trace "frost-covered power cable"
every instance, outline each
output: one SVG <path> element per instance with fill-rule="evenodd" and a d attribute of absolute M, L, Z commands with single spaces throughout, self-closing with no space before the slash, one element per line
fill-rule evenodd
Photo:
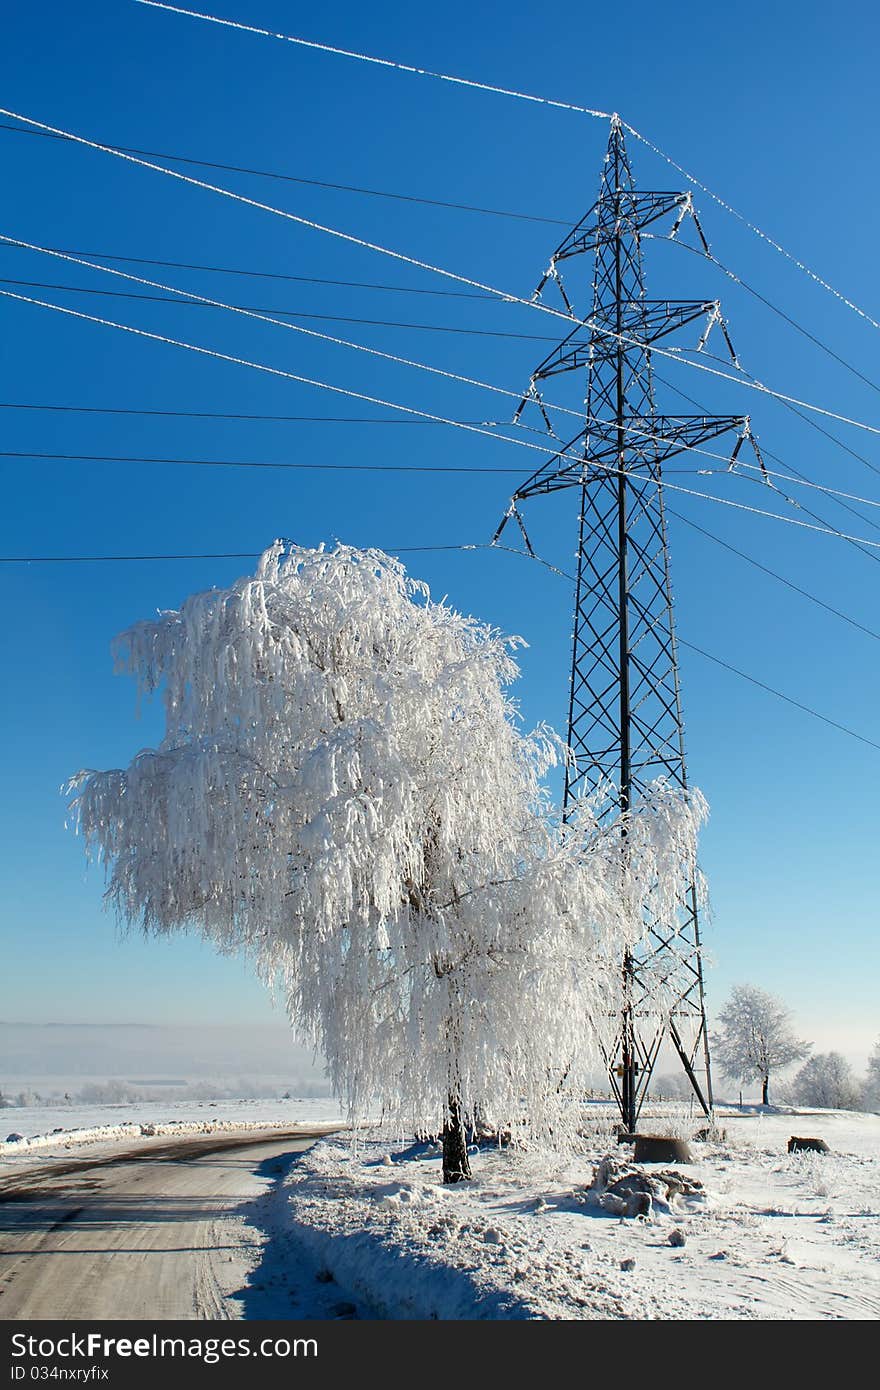
<path fill-rule="evenodd" d="M 140 4 L 233 29 L 378 66 L 528 102 L 604 119 L 611 119 L 612 113 L 499 86 L 442 73 L 279 32 L 153 0 L 136 0 Z M 624 129 L 662 159 L 719 206 L 813 281 L 873 327 L 880 329 L 880 322 L 841 292 L 689 171 L 659 146 L 625 120 L 620 120 Z"/>
<path fill-rule="evenodd" d="M 646 136 L 625 121 L 621 121 L 624 129 L 649 148 L 725 211 L 736 219 L 813 281 L 873 327 L 880 330 L 880 322 L 865 310 L 851 300 L 803 262 L 680 164 Z M 150 0 L 139 0 L 140 4 Z"/>
<path fill-rule="evenodd" d="M 0 107 L 0 115 L 5 115 L 41 130 L 62 136 L 70 141 L 165 175 L 182 183 L 218 194 L 231 200 L 280 217 L 295 224 L 326 234 L 349 243 L 486 293 L 496 298 L 537 310 L 570 323 L 581 323 L 575 317 L 562 311 L 506 291 L 352 234 L 233 191 L 229 189 L 122 151 L 116 147 L 95 141 L 37 120 L 15 111 Z"/>
<path fill-rule="evenodd" d="M 789 405 L 785 407 L 822 435 L 868 466 L 872 471 L 880 473 L 879 469 L 865 457 L 845 444 L 818 422 L 793 406 Z M 840 496 L 830 494 L 837 505 L 875 529 L 880 530 L 880 526 L 870 517 L 861 512 Z M 655 368 L 655 376 L 702 414 L 706 413 L 705 406 L 666 378 L 660 377 Z M 807 513 L 812 519 L 829 528 L 844 538 L 843 533 L 838 531 L 826 518 L 814 512 L 802 503 L 796 503 L 790 498 L 785 498 L 790 504 Z M 804 482 L 811 481 L 788 461 L 765 448 L 763 453 L 788 469 Z M 874 562 L 880 563 L 880 556 L 860 546 L 858 541 L 848 541 Z"/>
<path fill-rule="evenodd" d="M 0 233 L 0 242 L 39 253 L 130 282 L 194 300 L 199 303 L 235 313 L 386 360 L 508 397 L 520 401 L 521 393 L 396 354 L 391 353 L 317 330 L 276 318 L 272 315 L 226 302 L 185 289 L 87 260 L 80 256 Z M 545 402 L 545 409 L 582 419 L 582 412 Z M 627 431 L 647 440 L 656 438 L 650 432 L 629 426 Z M 726 463 L 724 457 L 714 452 L 694 447 L 690 452 L 698 452 Z M 599 423 L 589 416 L 586 423 Z"/>
<path fill-rule="evenodd" d="M 255 26 L 158 2 L 158 0 L 137 0 L 142 4 L 242 31 L 291 43 L 304 47 L 419 76 L 431 78 L 455 85 L 603 119 L 610 119 L 612 113 L 478 81 L 442 73 L 407 64 L 276 32 Z"/>
<path fill-rule="evenodd" d="M 44 308 L 78 319 L 126 332 L 134 336 L 181 348 L 231 364 L 244 366 L 275 376 L 430 420 L 495 440 L 547 454 L 546 446 L 522 439 L 499 435 L 484 427 L 471 425 L 442 416 L 262 363 L 101 317 L 32 297 L 0 289 L 0 296 L 16 301 Z M 823 526 L 816 525 L 728 499 L 718 497 L 665 481 L 663 485 L 667 490 L 676 491 L 804 529 L 850 541 L 880 550 L 880 542 L 874 542 Z M 558 457 L 578 462 L 583 459 L 561 452 Z M 596 464 L 609 474 L 616 474 L 618 470 Z M 657 485 L 649 478 L 644 478 L 645 485 Z"/>
<path fill-rule="evenodd" d="M 849 625 L 880 642 L 880 632 L 867 626 L 840 609 L 836 608 L 796 583 L 697 523 L 693 519 L 674 509 L 667 507 L 667 515 L 672 516 L 692 529 L 773 579 Z"/>
<path fill-rule="evenodd" d="M 0 113 L 41 129 L 64 136 L 74 142 L 166 175 L 179 181 L 220 195 L 350 243 L 485 292 L 498 299 L 537 310 L 579 327 L 587 327 L 607 338 L 642 348 L 638 340 L 588 320 L 584 322 L 572 315 L 532 299 L 528 299 L 340 230 L 234 192 L 228 189 L 122 152 L 118 149 L 57 128 L 5 108 L 0 108 Z M 879 436 L 880 428 L 775 390 L 754 379 L 745 380 L 654 344 L 652 351 L 788 404 L 795 405 Z"/>
<path fill-rule="evenodd" d="M 519 401 L 523 393 L 496 386 L 490 383 L 308 327 L 270 314 L 203 295 L 192 290 L 173 286 L 108 266 L 95 263 L 74 254 L 65 252 L 0 233 L 0 241 L 140 285 L 160 290 L 210 306 L 286 329 L 313 338 L 436 375 L 456 382 L 492 392 Z M 549 406 L 553 410 L 580 418 L 581 412 L 560 406 Z"/>
<path fill-rule="evenodd" d="M 880 394 L 880 384 L 865 374 L 797 320 L 726 265 L 711 251 L 702 246 L 694 246 L 678 237 L 673 240 L 668 236 L 642 231 L 642 238 L 653 240 L 677 247 L 703 259 L 720 271 L 734 284 L 746 292 L 865 384 Z"/>
<path fill-rule="evenodd" d="M 873 748 L 880 750 L 880 744 L 851 728 L 843 725 L 813 708 L 777 689 L 676 634 L 676 641 L 681 645 L 693 651 L 722 668 L 831 727 Z M 575 582 L 575 576 L 553 565 L 534 552 L 530 553 L 524 550 L 511 550 L 512 553 L 541 565 L 571 582 Z"/>
<path fill-rule="evenodd" d="M 522 439 L 502 436 L 481 425 L 474 425 L 327 382 L 232 354 L 88 313 L 83 311 L 0 288 L 0 297 L 48 309 L 70 317 L 119 330 L 138 337 L 185 349 L 214 359 L 251 368 L 271 375 L 375 405 L 394 410 L 497 440 L 502 438 L 507 442 L 537 451 L 546 456 L 547 446 Z"/>

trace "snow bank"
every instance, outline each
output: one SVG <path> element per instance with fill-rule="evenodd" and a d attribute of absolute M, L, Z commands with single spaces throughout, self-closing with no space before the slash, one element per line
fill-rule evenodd
<path fill-rule="evenodd" d="M 0 1124 L 6 1115 L 10 1134 L 18 1132 L 23 1123 L 39 1123 L 42 1127 L 39 1133 L 0 1141 L 0 1159 L 16 1159 L 31 1153 L 41 1153 L 83 1145 L 170 1136 L 321 1128 L 341 1125 L 342 1120 L 337 1101 L 320 1099 L 274 1102 L 248 1100 L 205 1104 L 98 1106 L 33 1109 L 10 1109 L 0 1113 Z M 129 1118 L 134 1108 L 136 1117 Z"/>
<path fill-rule="evenodd" d="M 298 1243 L 349 1293 L 385 1319 L 435 1319 L 648 1318 L 671 1315 L 662 1308 L 653 1279 L 632 1283 L 630 1232 L 617 1235 L 622 1225 L 594 1201 L 592 1164 L 578 1163 L 548 1175 L 534 1159 L 497 1150 L 485 1151 L 475 1160 L 478 1175 L 470 1184 L 442 1185 L 439 1151 L 430 1145 L 389 1152 L 386 1141 L 369 1142 L 355 1151 L 344 1138 L 321 1141 L 298 1161 L 289 1178 L 289 1217 Z M 683 1218 L 677 1204 L 652 1218 L 651 1233 L 664 1242 Z M 594 1246 L 596 1224 L 603 1228 L 599 1247 Z M 681 1303 L 678 1316 L 693 1315 Z"/>
<path fill-rule="evenodd" d="M 174 1121 L 163 1124 L 159 1123 L 107 1125 L 69 1130 L 57 1130 L 51 1133 L 0 1142 L 0 1156 L 15 1156 L 21 1153 L 52 1148 L 58 1145 L 69 1146 L 133 1138 L 209 1134 L 221 1132 L 244 1132 L 291 1129 L 291 1124 L 230 1121 L 217 1121 L 196 1122 Z"/>
<path fill-rule="evenodd" d="M 288 1202 L 278 1204 L 279 1233 L 293 1263 L 299 1250 L 345 1295 L 383 1319 L 508 1319 L 877 1318 L 880 1303 L 880 1118 L 814 1112 L 768 1116 L 737 1113 L 721 1142 L 694 1145 L 695 1162 L 675 1174 L 661 1165 L 634 1165 L 624 1145 L 611 1151 L 600 1133 L 581 1159 L 552 1163 L 535 1155 L 492 1149 L 474 1155 L 474 1182 L 443 1187 L 438 1151 L 431 1146 L 389 1147 L 387 1137 L 353 1146 L 341 1136 L 323 1139 L 295 1162 L 283 1180 Z M 827 1155 L 788 1155 L 785 1144 L 799 1123 L 804 1133 L 823 1132 L 836 1151 Z M 640 1204 L 607 1199 L 620 1193 L 642 1192 L 650 1199 Z M 843 1136 L 858 1141 L 843 1153 Z M 643 1214 L 627 1217 L 623 1207 Z"/>

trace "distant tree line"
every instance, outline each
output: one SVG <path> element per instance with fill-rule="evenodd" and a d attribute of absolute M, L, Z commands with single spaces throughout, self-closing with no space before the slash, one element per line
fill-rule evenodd
<path fill-rule="evenodd" d="M 770 1079 L 796 1062 L 804 1063 L 792 1079 L 778 1088 L 778 1096 L 783 1102 L 820 1108 L 880 1111 L 880 1039 L 870 1055 L 866 1077 L 859 1078 L 841 1053 L 834 1051 L 810 1055 L 813 1045 L 796 1037 L 792 1028 L 790 1012 L 781 1000 L 752 985 L 743 985 L 735 988 L 719 1017 L 719 1028 L 712 1038 L 713 1059 L 726 1077 L 741 1084 L 760 1083 L 763 1104 L 769 1104 Z"/>
<path fill-rule="evenodd" d="M 231 1100 L 292 1099 L 309 1099 L 329 1096 L 327 1083 L 319 1080 L 295 1081 L 283 1092 L 277 1083 L 268 1083 L 245 1077 L 221 1085 L 207 1080 L 164 1085 L 134 1082 L 116 1078 L 89 1082 L 74 1092 L 53 1090 L 44 1092 L 28 1087 L 12 1090 L 0 1087 L 0 1109 L 42 1106 L 87 1105 L 112 1105 L 158 1101 L 181 1102 L 209 1102 Z"/>

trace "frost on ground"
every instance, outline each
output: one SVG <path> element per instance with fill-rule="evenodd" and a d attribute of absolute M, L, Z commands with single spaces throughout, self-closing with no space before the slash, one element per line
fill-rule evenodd
<path fill-rule="evenodd" d="M 880 1117 L 832 1112 L 723 1113 L 724 1139 L 694 1145 L 693 1165 L 633 1165 L 630 1149 L 610 1143 L 607 1119 L 599 1125 L 584 1157 L 548 1164 L 546 1157 L 490 1147 L 475 1155 L 473 1182 L 443 1187 L 437 1148 L 372 1139 L 354 1148 L 344 1137 L 327 1137 L 289 1166 L 260 1215 L 265 1239 L 263 1263 L 247 1280 L 248 1298 L 270 1278 L 275 1310 L 284 1304 L 285 1271 L 300 1284 L 305 1266 L 351 1315 L 398 1319 L 506 1319 L 875 1318 L 880 1310 Z M 792 1132 L 821 1136 L 833 1151 L 827 1155 L 786 1153 Z"/>

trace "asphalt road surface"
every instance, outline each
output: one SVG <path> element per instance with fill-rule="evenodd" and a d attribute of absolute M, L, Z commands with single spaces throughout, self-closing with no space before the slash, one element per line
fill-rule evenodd
<path fill-rule="evenodd" d="M 298 1132 L 246 1136 L 201 1136 L 116 1152 L 111 1156 L 64 1160 L 0 1178 L 0 1319 L 211 1319 L 231 1316 L 216 1280 L 216 1260 L 222 1255 L 224 1212 L 264 1191 L 268 1183 L 259 1166 L 309 1147 L 318 1134 Z"/>

